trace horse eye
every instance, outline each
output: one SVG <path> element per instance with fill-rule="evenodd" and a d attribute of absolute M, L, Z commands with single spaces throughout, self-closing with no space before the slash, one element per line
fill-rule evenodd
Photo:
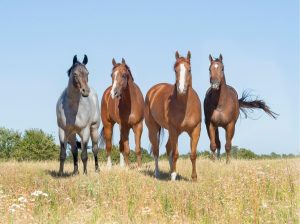
<path fill-rule="evenodd" d="M 124 73 L 122 76 L 123 79 L 126 79 L 126 75 Z"/>

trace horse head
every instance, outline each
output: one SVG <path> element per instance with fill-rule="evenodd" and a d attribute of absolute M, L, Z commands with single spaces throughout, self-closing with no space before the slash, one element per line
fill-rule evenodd
<path fill-rule="evenodd" d="M 192 85 L 191 65 L 190 62 L 191 54 L 189 50 L 186 58 L 184 57 L 179 56 L 179 54 L 177 50 L 175 56 L 176 60 L 176 61 L 174 65 L 174 69 L 176 76 L 176 82 L 177 92 L 180 94 L 186 94 L 188 87 Z"/>
<path fill-rule="evenodd" d="M 73 63 L 70 69 L 68 70 L 69 82 L 71 84 L 77 89 L 80 91 L 83 97 L 88 97 L 90 92 L 90 89 L 88 85 L 88 77 L 89 73 L 86 67 L 87 62 L 88 64 L 88 59 L 86 55 L 84 55 L 84 58 L 82 63 L 77 60 L 77 56 L 75 55 L 73 58 Z"/>
<path fill-rule="evenodd" d="M 124 58 L 122 58 L 122 62 L 117 64 L 114 58 L 112 60 L 113 67 L 111 76 L 112 78 L 112 86 L 110 94 L 113 100 L 116 97 L 121 97 L 123 92 L 127 88 L 128 84 L 128 83 L 133 81 L 133 78 L 130 69 L 127 65 Z"/>
<path fill-rule="evenodd" d="M 210 65 L 209 70 L 210 74 L 210 78 L 211 88 L 215 90 L 218 90 L 222 81 L 225 77 L 224 75 L 224 71 L 223 58 L 221 54 L 220 54 L 219 58 L 213 59 L 211 55 L 209 55 Z"/>

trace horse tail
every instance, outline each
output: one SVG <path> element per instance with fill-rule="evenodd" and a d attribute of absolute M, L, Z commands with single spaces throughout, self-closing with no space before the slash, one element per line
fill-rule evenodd
<path fill-rule="evenodd" d="M 161 127 L 159 130 L 158 137 L 159 146 L 160 148 L 163 141 L 165 132 L 164 134 L 164 128 Z"/>
<path fill-rule="evenodd" d="M 164 128 L 160 127 L 159 130 L 157 137 L 157 139 L 159 147 L 160 148 L 164 138 Z M 152 151 L 152 146 L 150 149 L 150 154 L 151 156 L 153 152 Z"/>
<path fill-rule="evenodd" d="M 249 111 L 252 112 L 254 108 L 255 109 L 261 109 L 270 116 L 274 118 L 275 119 L 280 115 L 276 113 L 272 111 L 271 111 L 270 107 L 262 100 L 257 98 L 257 96 L 255 100 L 253 100 L 253 96 L 247 91 L 244 91 L 241 98 L 238 100 L 239 104 L 239 108 L 241 112 L 242 111 L 246 118 L 249 116 Z"/>
<path fill-rule="evenodd" d="M 105 144 L 104 131 L 104 127 L 103 127 L 100 132 L 99 137 L 99 146 L 100 150 L 102 148 L 104 148 Z"/>

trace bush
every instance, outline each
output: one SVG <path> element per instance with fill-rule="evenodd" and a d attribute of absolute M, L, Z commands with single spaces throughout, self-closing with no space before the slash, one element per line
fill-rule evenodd
<path fill-rule="evenodd" d="M 4 128 L 0 128 L 0 159 L 11 159 L 15 151 L 19 146 L 21 141 L 21 135 L 19 132 L 11 130 Z"/>
<path fill-rule="evenodd" d="M 51 135 L 45 133 L 41 130 L 37 129 L 32 129 L 30 130 L 26 130 L 24 135 L 21 141 L 19 146 L 15 151 L 13 157 L 19 161 L 30 160 L 39 160 L 37 161 L 45 160 L 49 160 L 58 159 L 59 157 L 59 149 L 57 145 L 55 144 L 54 137 Z"/>

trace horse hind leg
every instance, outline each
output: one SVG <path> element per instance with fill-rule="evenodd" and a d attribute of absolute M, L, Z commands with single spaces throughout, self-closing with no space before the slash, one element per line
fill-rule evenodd
<path fill-rule="evenodd" d="M 159 168 L 158 164 L 159 150 L 160 133 L 161 129 L 160 125 L 158 124 L 152 116 L 150 110 L 148 103 L 147 105 L 147 100 L 146 98 L 145 115 L 145 122 L 147 126 L 148 130 L 148 134 L 151 145 L 151 151 L 153 154 L 155 162 L 155 168 L 154 175 L 157 179 L 159 176 Z"/>
<path fill-rule="evenodd" d="M 91 133 L 92 146 L 92 150 L 94 155 L 95 165 L 95 171 L 98 172 L 99 172 L 98 158 L 98 154 L 99 150 L 98 145 L 99 138 L 98 133 L 98 125 L 93 125 L 95 126 L 91 126 L 90 135 Z"/>
<path fill-rule="evenodd" d="M 170 138 L 169 138 L 166 145 L 166 149 L 167 155 L 169 158 L 170 173 L 172 171 L 173 161 L 173 151 L 171 147 L 171 145 Z"/>
<path fill-rule="evenodd" d="M 159 167 L 158 163 L 159 153 L 159 135 L 161 128 L 155 121 L 150 123 L 149 122 L 148 127 L 149 138 L 151 145 L 151 150 L 153 154 L 155 162 L 155 169 L 154 174 L 157 179 L 159 176 Z"/>

